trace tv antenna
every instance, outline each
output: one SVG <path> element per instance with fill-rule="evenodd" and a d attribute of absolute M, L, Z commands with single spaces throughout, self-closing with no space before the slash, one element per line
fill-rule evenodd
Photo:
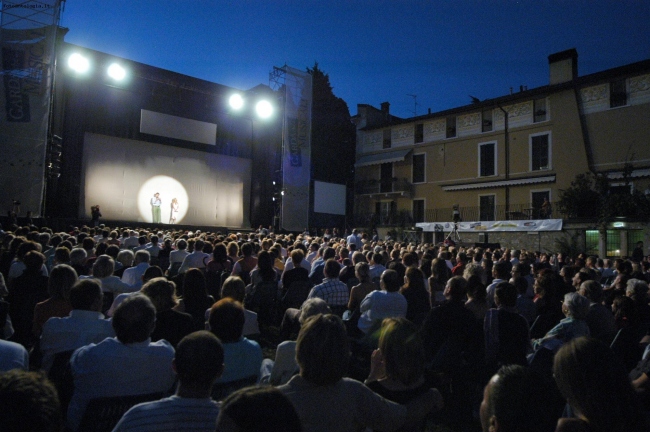
<path fill-rule="evenodd" d="M 409 96 L 413 98 L 414 104 L 414 110 L 409 112 L 412 112 L 414 116 L 417 116 L 417 105 L 418 107 L 417 99 L 417 95 L 413 94 L 407 94 L 407 96 Z"/>

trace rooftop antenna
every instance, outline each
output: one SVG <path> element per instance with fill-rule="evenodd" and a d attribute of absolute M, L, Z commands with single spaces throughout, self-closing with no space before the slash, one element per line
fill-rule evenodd
<path fill-rule="evenodd" d="M 409 111 L 413 113 L 413 116 L 417 116 L 417 105 L 418 107 L 417 99 L 417 95 L 413 94 L 407 94 L 407 96 L 409 96 L 413 98 L 414 102 L 414 109 L 413 111 Z"/>

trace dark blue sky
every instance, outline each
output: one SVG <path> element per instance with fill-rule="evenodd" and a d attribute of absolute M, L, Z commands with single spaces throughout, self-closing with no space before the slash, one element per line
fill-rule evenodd
<path fill-rule="evenodd" d="M 413 99 L 407 94 L 417 94 L 418 115 L 431 108 L 433 112 L 471 103 L 468 94 L 482 99 L 500 96 L 521 85 L 533 88 L 548 83 L 548 54 L 575 47 L 579 55 L 579 75 L 586 74 L 650 58 L 650 0 L 500 0 L 362 0 L 213 0 L 67 0 L 61 24 L 70 29 L 65 41 L 244 90 L 260 83 L 268 84 L 268 75 L 273 66 L 287 65 L 303 70 L 317 62 L 322 70 L 329 74 L 334 93 L 346 101 L 353 116 L 359 103 L 375 105 L 389 100 L 393 115 L 408 117 L 414 115 Z"/>

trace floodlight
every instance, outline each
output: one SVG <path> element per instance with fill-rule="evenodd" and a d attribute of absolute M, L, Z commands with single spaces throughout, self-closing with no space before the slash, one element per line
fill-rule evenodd
<path fill-rule="evenodd" d="M 114 79 L 115 80 L 120 81 L 125 78 L 126 74 L 126 72 L 124 68 L 118 64 L 117 63 L 113 63 L 108 67 L 107 72 L 108 76 Z"/>
<path fill-rule="evenodd" d="M 244 104 L 244 100 L 240 94 L 233 94 L 229 99 L 229 103 L 230 107 L 236 110 L 238 110 L 242 108 Z"/>
<path fill-rule="evenodd" d="M 90 66 L 89 60 L 85 57 L 78 53 L 74 53 L 69 57 L 68 62 L 68 66 L 75 71 L 79 73 L 84 73 L 88 71 Z"/>
<path fill-rule="evenodd" d="M 257 115 L 261 118 L 265 119 L 270 117 L 273 113 L 273 107 L 270 102 L 266 100 L 262 100 L 257 103 L 255 108 Z"/>
<path fill-rule="evenodd" d="M 283 196 L 284 196 L 285 193 L 283 189 L 281 192 L 282 197 Z"/>

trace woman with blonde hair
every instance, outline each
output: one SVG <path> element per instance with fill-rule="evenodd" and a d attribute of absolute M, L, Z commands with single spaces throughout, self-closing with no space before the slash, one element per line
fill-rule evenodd
<path fill-rule="evenodd" d="M 171 202 L 170 215 L 169 224 L 175 224 L 177 219 L 177 215 L 179 211 L 179 204 L 177 198 L 173 198 Z"/>

